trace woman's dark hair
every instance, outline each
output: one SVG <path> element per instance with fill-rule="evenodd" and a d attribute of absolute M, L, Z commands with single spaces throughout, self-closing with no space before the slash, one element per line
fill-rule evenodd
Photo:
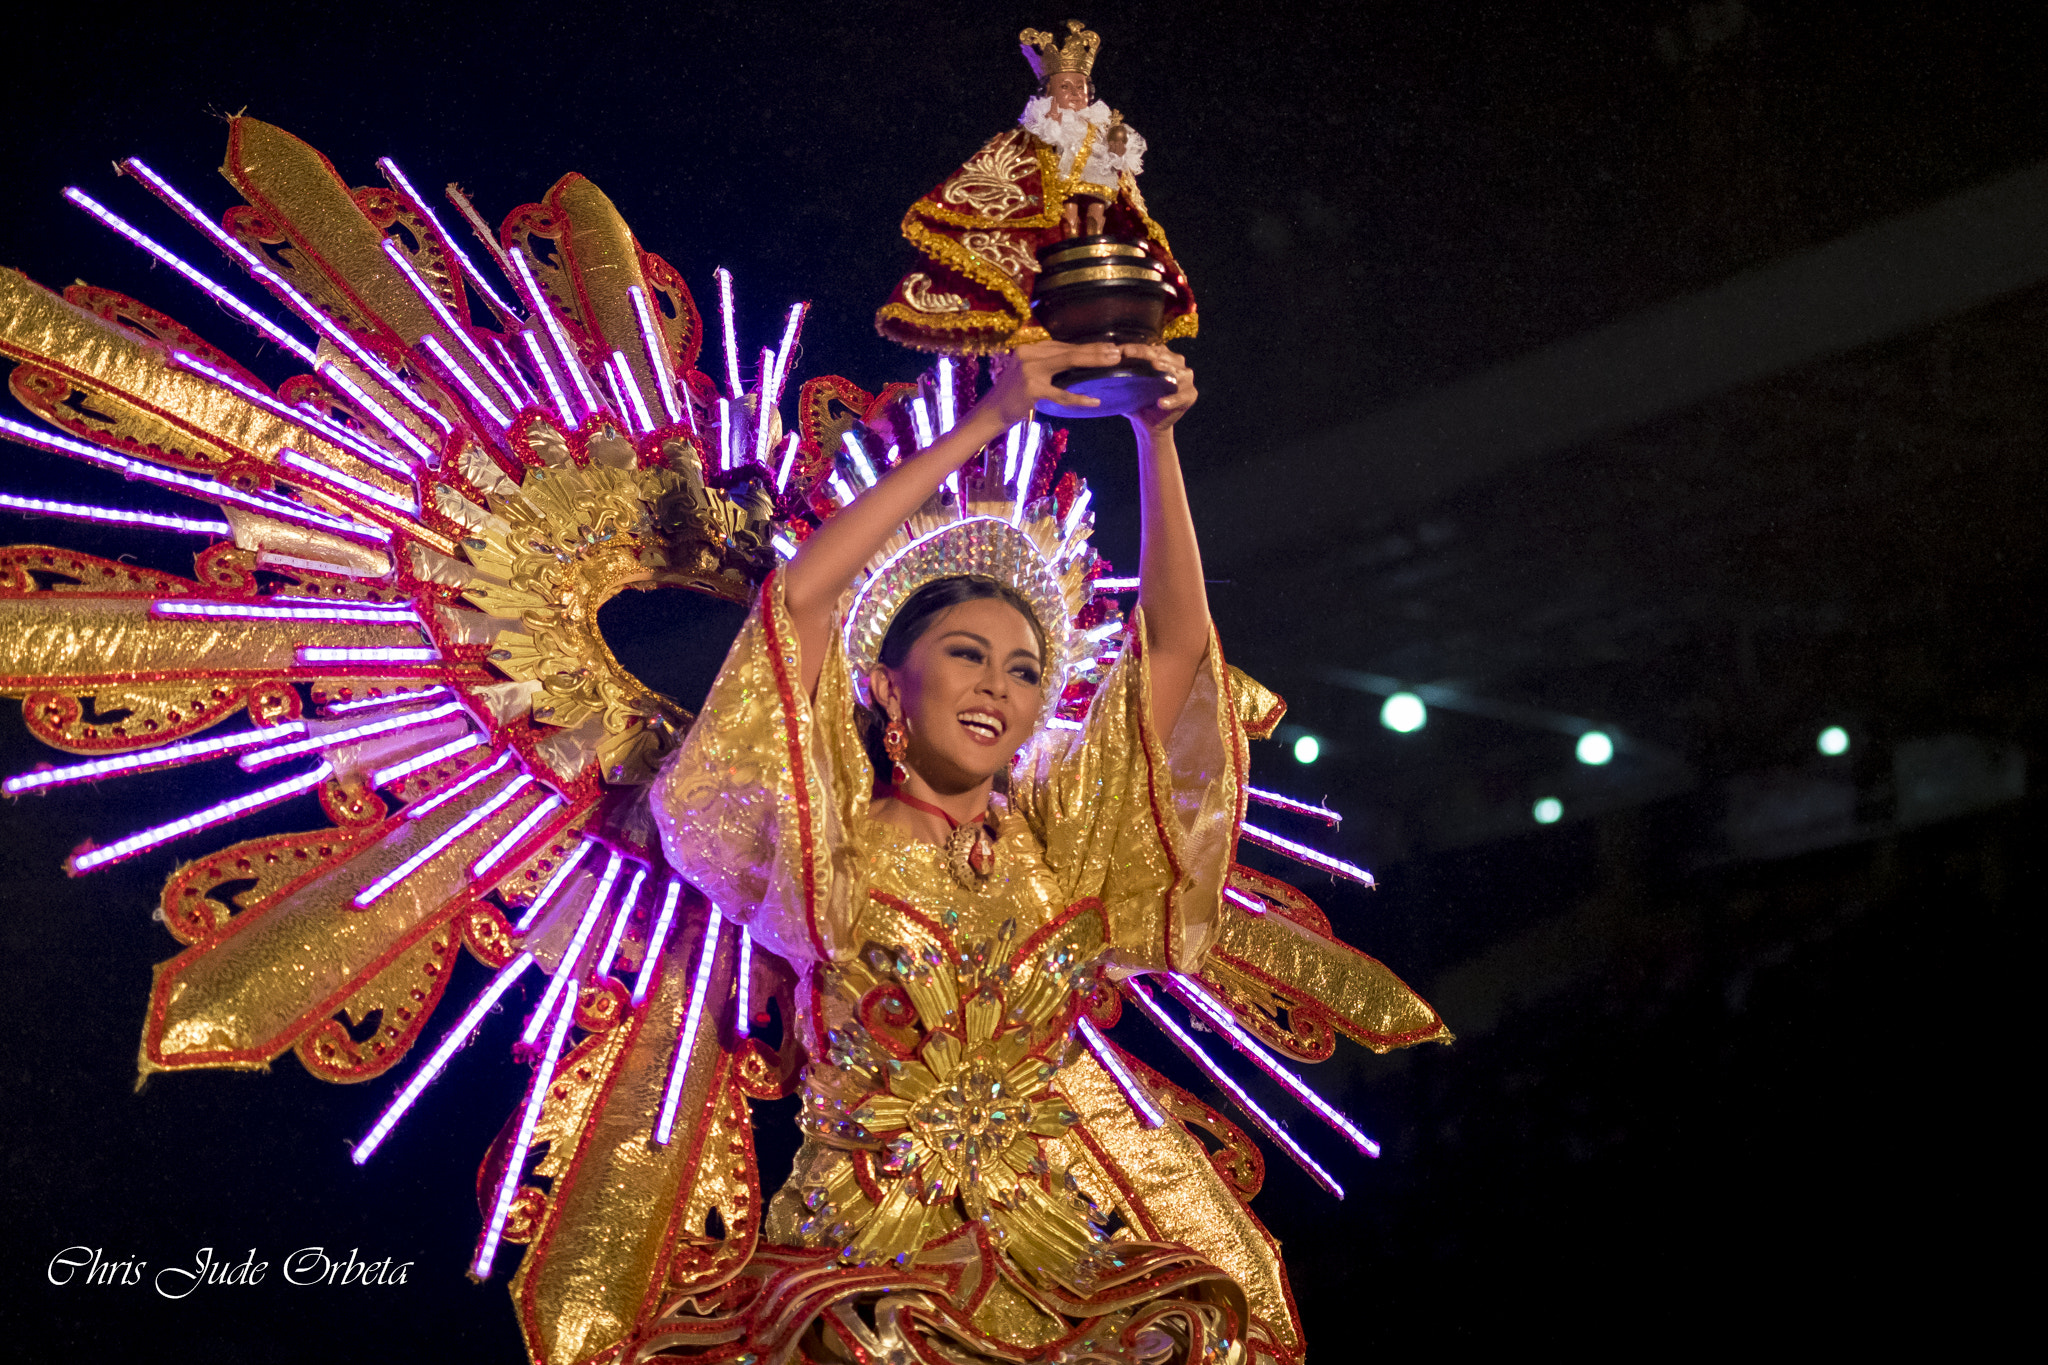
<path fill-rule="evenodd" d="M 990 578 L 964 575 L 935 579 L 911 595 L 893 618 L 878 653 L 878 661 L 888 668 L 900 668 L 914 646 L 940 615 L 963 602 L 998 599 L 1015 608 L 1031 626 L 1039 647 L 1042 666 L 1048 666 L 1046 634 L 1029 602 L 1011 586 Z M 886 719 L 879 707 L 857 707 L 857 717 L 864 745 L 879 780 L 884 780 L 892 764 L 881 742 Z"/>

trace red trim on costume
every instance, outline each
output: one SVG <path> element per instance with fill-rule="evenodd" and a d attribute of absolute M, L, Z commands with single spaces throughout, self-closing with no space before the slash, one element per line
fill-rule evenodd
<path fill-rule="evenodd" d="M 773 594 L 778 586 L 780 568 L 775 569 L 763 581 L 760 591 L 761 616 L 785 719 L 784 728 L 794 780 L 794 802 L 797 808 L 807 931 L 820 958 L 829 960 L 831 955 L 818 923 L 818 892 L 815 867 L 815 833 L 802 740 L 798 731 L 799 697 L 788 672 L 784 643 L 777 628 Z"/>

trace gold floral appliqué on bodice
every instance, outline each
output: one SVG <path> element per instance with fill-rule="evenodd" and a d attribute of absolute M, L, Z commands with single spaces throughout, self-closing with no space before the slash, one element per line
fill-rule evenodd
<path fill-rule="evenodd" d="M 1014 1265 L 1079 1286 L 1093 1280 L 1109 1235 L 1103 1214 L 1071 1178 L 1047 1165 L 1045 1143 L 1066 1134 L 1078 1117 L 1052 1085 L 1075 1042 L 1074 1022 L 1085 997 L 1096 988 L 1106 947 L 1102 913 L 1086 905 L 1038 943 L 1018 946 L 1016 920 L 1006 920 L 992 939 L 967 947 L 868 944 L 855 959 L 820 973 L 829 1013 L 841 1021 L 825 1030 L 826 1055 L 806 1072 L 802 1126 L 811 1139 L 846 1156 L 813 1163 L 801 1193 L 805 1214 L 798 1233 L 809 1245 L 834 1246 L 853 1264 L 911 1263 L 920 1247 L 971 1221 L 982 1224 Z"/>

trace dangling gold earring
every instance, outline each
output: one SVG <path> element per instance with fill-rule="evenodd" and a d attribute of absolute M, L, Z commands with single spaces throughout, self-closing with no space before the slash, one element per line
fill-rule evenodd
<path fill-rule="evenodd" d="M 907 730 L 900 718 L 892 717 L 883 734 L 883 747 L 892 764 L 892 776 L 894 784 L 900 787 L 908 780 L 909 772 L 903 762 L 908 746 L 908 735 Z"/>

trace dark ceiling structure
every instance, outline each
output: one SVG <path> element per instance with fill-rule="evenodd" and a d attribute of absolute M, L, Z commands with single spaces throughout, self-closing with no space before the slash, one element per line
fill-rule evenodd
<path fill-rule="evenodd" d="M 1571 1265 L 1628 1299 L 1599 1330 L 1663 1311 L 1696 1322 L 1743 1263 L 1748 1306 L 1834 1302 L 1825 1287 L 1785 1299 L 1790 1274 L 1871 1284 L 1952 1197 L 1909 1182 L 1912 1218 L 1880 1220 L 1864 1193 L 1896 1179 L 1884 1126 L 1903 1071 L 1921 1121 L 1949 1102 L 2002 1132 L 2002 1106 L 1975 1088 L 1997 1065 L 1940 1052 L 1955 1027 L 1929 1000 L 1981 978 L 1995 1017 L 2039 854 L 2048 703 L 2041 619 L 2048 576 L 2048 106 L 2040 99 L 2044 19 L 2021 8 L 1771 0 L 1430 4 L 1384 2 L 1266 10 L 1131 3 L 1075 11 L 1105 35 L 1099 84 L 1152 143 L 1145 190 L 1202 300 L 1201 405 L 1182 434 L 1220 634 L 1233 662 L 1287 695 L 1316 762 L 1261 745 L 1256 780 L 1343 811 L 1336 850 L 1379 871 L 1379 892 L 1314 886 L 1342 932 L 1432 996 L 1464 1040 L 1425 1057 L 1341 1057 L 1310 1077 L 1389 1140 L 1339 1207 L 1274 1163 L 1261 1211 L 1284 1238 L 1317 1355 L 1488 1338 Z M 704 297 L 715 265 L 735 271 L 745 327 L 761 336 L 793 298 L 815 304 L 798 373 L 841 372 L 872 388 L 919 365 L 871 333 L 871 312 L 902 265 L 901 209 L 1015 114 L 1026 92 L 1014 32 L 1065 14 L 1006 7 L 716 5 L 576 12 L 525 4 L 374 11 L 317 5 L 93 22 L 43 12 L 9 75 L 0 260 L 54 286 L 78 276 L 145 298 L 230 347 L 241 340 L 206 304 L 102 238 L 57 196 L 65 183 L 116 196 L 108 161 L 138 153 L 219 208 L 217 110 L 247 109 L 310 140 L 359 182 L 390 152 L 421 181 L 459 179 L 496 215 L 581 169 Z M 474 1216 L 463 1184 L 522 1080 L 488 1036 L 459 1114 L 362 1186 L 339 1154 L 376 1100 L 288 1076 L 173 1076 L 126 1095 L 146 966 L 171 951 L 146 916 L 173 856 L 70 884 L 58 864 L 107 813 L 53 798 L 4 810 L 8 1281 L 38 1332 L 75 1350 L 143 1349 L 175 1331 L 203 1359 L 518 1358 L 501 1297 L 457 1283 Z M 328 1299 L 128 1305 L 130 1326 L 41 1283 L 48 1255 L 73 1241 L 188 1261 L 197 1247 L 350 1242 L 417 1259 L 419 1288 L 364 1309 Z M 1128 439 L 1106 422 L 1074 434 L 1112 559 L 1137 557 Z M 176 552 L 8 516 L 7 538 L 179 561 Z M 8 491 L 75 494 L 86 474 L 7 449 Z M 1587 1330 L 1584 1283 L 1519 1321 L 1540 1340 Z M 1399 734 L 1380 723 L 1386 695 L 1405 689 L 1428 703 L 1427 724 Z M 168 785 L 121 812 L 124 828 L 191 806 Z M 9 773 L 43 757 L 11 721 L 0 738 Z M 1614 738 L 1610 763 L 1573 756 L 1586 728 Z"/>

